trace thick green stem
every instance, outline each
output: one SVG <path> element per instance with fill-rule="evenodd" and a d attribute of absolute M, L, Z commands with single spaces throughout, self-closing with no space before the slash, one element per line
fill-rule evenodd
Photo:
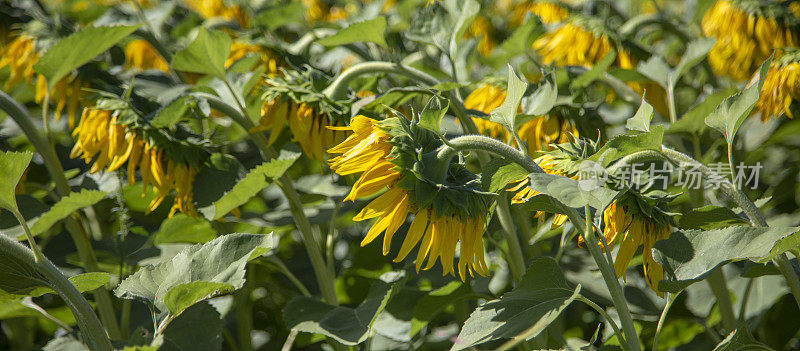
<path fill-rule="evenodd" d="M 674 82 L 671 81 L 671 77 L 667 84 L 666 91 L 669 116 L 671 124 L 677 122 L 677 116 L 675 100 L 674 95 Z"/>
<path fill-rule="evenodd" d="M 429 85 L 435 85 L 439 83 L 435 78 L 421 71 L 400 64 L 388 62 L 373 61 L 371 62 L 365 62 L 357 64 L 349 68 L 337 77 L 331 85 L 322 92 L 327 96 L 335 100 L 341 99 L 345 97 L 350 82 L 354 79 L 361 75 L 372 73 L 378 73 L 383 72 L 404 75 Z"/>
<path fill-rule="evenodd" d="M 338 303 L 334 287 L 334 278 L 330 273 L 322 253 L 322 246 L 319 239 L 315 237 L 311 224 L 304 212 L 302 203 L 288 176 L 284 175 L 275 181 L 286 197 L 290 206 L 290 210 L 296 222 L 297 227 L 302 237 L 324 300 L 330 304 L 337 305 Z M 216 96 L 204 93 L 195 93 L 195 95 L 208 101 L 211 107 L 227 115 L 247 131 L 251 131 L 254 126 L 251 120 L 241 111 L 225 102 Z M 275 152 L 268 144 L 266 137 L 260 133 L 251 133 L 251 138 L 259 150 L 265 162 L 275 157 Z"/>
<path fill-rule="evenodd" d="M 666 319 L 666 317 L 672 305 L 677 298 L 680 293 L 679 291 L 678 293 L 674 294 L 667 293 L 666 302 L 659 319 L 653 341 L 653 345 L 652 350 L 654 351 L 658 351 L 658 347 L 659 337 Z"/>
<path fill-rule="evenodd" d="M 509 255 L 508 260 L 509 267 L 512 273 L 515 282 L 519 282 L 525 273 L 527 267 L 525 265 L 524 256 L 517 236 L 515 235 L 516 231 L 513 220 L 510 215 L 510 211 L 497 211 L 497 214 L 503 228 L 502 232 L 507 242 Z M 507 199 L 504 193 L 498 200 L 498 203 L 507 203 Z"/>
<path fill-rule="evenodd" d="M 737 323 L 734 313 L 729 291 L 726 282 L 723 272 L 720 266 L 711 272 L 707 279 L 707 281 L 717 301 L 717 305 L 722 318 L 723 326 L 726 330 L 726 334 L 731 332 L 736 329 Z"/>
<path fill-rule="evenodd" d="M 576 298 L 577 301 L 581 301 L 589 306 L 600 314 L 612 328 L 618 339 L 620 344 L 624 350 L 628 351 L 630 350 L 626 340 L 622 332 L 619 328 L 616 323 L 611 317 L 605 310 L 605 309 L 595 303 L 584 296 L 581 295 Z"/>
<path fill-rule="evenodd" d="M 52 146 L 41 134 L 34 124 L 26 109 L 3 91 L 0 91 L 0 108 L 8 114 L 17 124 L 42 158 L 46 169 L 55 185 L 57 193 L 61 197 L 68 195 L 71 190 L 64 175 L 64 171 Z M 73 215 L 66 218 L 66 226 L 77 249 L 80 258 L 86 271 L 99 271 L 97 260 L 86 232 L 79 216 Z M 121 334 L 110 295 L 107 289 L 103 287 L 93 291 L 94 296 L 100 317 L 112 338 L 117 340 Z"/>
<path fill-rule="evenodd" d="M 12 257 L 18 264 L 30 267 L 31 270 L 38 272 L 51 288 L 62 297 L 69 307 L 76 319 L 78 326 L 91 350 L 114 350 L 102 325 L 89 304 L 75 287 L 46 257 L 37 258 L 32 251 L 5 235 L 0 235 L 0 252 L 3 256 Z M 27 224 L 22 228 L 27 231 Z M 21 224 L 25 223 L 23 218 Z"/>

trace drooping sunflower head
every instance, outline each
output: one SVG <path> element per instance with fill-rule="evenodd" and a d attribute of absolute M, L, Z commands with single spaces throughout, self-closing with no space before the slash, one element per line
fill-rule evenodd
<path fill-rule="evenodd" d="M 207 19 L 216 18 L 220 18 L 238 23 L 241 27 L 247 27 L 249 20 L 247 16 L 240 6 L 236 5 L 230 4 L 225 0 L 183 0 L 182 3 L 187 7 L 198 14 L 202 17 Z"/>
<path fill-rule="evenodd" d="M 616 36 L 615 32 L 609 29 L 601 18 L 573 15 L 563 21 L 563 25 L 539 38 L 534 42 L 533 47 L 542 57 L 542 61 L 546 64 L 553 64 L 557 66 L 593 66 L 599 61 L 611 50 L 618 50 L 617 63 L 624 68 L 632 68 L 630 55 L 620 46 L 621 40 Z"/>
<path fill-rule="evenodd" d="M 34 73 L 33 66 L 38 61 L 39 55 L 35 48 L 35 42 L 34 38 L 25 34 L 18 36 L 0 50 L 0 68 L 9 67 L 10 71 L 9 77 L 6 81 L 4 87 L 8 89 L 23 81 L 31 83 Z"/>
<path fill-rule="evenodd" d="M 532 13 L 539 17 L 544 24 L 554 24 L 562 21 L 568 17 L 569 11 L 556 2 L 550 1 L 523 1 L 514 5 L 509 23 L 513 28 L 522 24 L 528 12 Z"/>
<path fill-rule="evenodd" d="M 266 89 L 262 97 L 264 101 L 261 111 L 261 118 L 255 130 L 270 132 L 269 145 L 273 144 L 277 139 L 287 123 L 292 134 L 292 141 L 299 143 L 305 154 L 313 159 L 321 161 L 325 159 L 326 150 L 342 142 L 346 135 L 346 131 L 334 128 L 327 128 L 343 125 L 346 115 L 349 111 L 345 105 L 332 100 L 320 92 L 318 88 L 318 78 L 313 77 L 314 73 L 307 71 L 302 73 L 288 71 L 282 76 L 267 79 Z"/>
<path fill-rule="evenodd" d="M 770 56 L 773 50 L 798 46 L 798 30 L 800 26 L 800 20 L 790 9 L 780 2 L 748 0 L 718 0 L 706 13 L 702 21 L 702 28 L 704 35 L 716 38 L 716 43 L 709 53 L 708 58 L 711 65 L 716 72 L 730 76 L 738 80 L 745 80 L 760 67 L 761 63 Z"/>
<path fill-rule="evenodd" d="M 187 140 L 175 140 L 145 123 L 140 123 L 139 118 L 126 104 L 116 99 L 100 99 L 95 106 L 84 108 L 79 125 L 72 132 L 76 140 L 70 156 L 75 159 L 79 157 L 92 166 L 88 173 L 95 173 L 101 171 L 111 172 L 125 167 L 129 184 L 135 184 L 137 169 L 143 185 L 143 197 L 150 185 L 155 191 L 155 196 L 147 206 L 148 213 L 155 210 L 167 197 L 174 193 L 174 201 L 169 213 L 170 218 L 177 211 L 194 216 L 198 215 L 193 200 L 193 183 L 203 158 L 207 158 L 207 153 L 202 147 Z"/>
<path fill-rule="evenodd" d="M 617 199 L 604 210 L 602 219 L 603 223 L 603 236 L 610 247 L 604 249 L 612 250 L 614 246 L 620 245 L 614 260 L 614 267 L 617 277 L 622 276 L 625 281 L 628 265 L 640 246 L 643 246 L 642 261 L 645 279 L 649 287 L 663 297 L 663 292 L 658 291 L 658 283 L 663 277 L 663 268 L 653 259 L 651 249 L 656 241 L 668 238 L 672 230 L 672 223 L 671 218 L 664 209 L 666 201 L 664 198 L 654 198 L 632 193 L 627 193 Z"/>
<path fill-rule="evenodd" d="M 490 20 L 483 16 L 478 16 L 467 29 L 464 34 L 464 38 L 481 38 L 478 44 L 478 53 L 483 56 L 489 56 L 497 44 L 495 37 L 495 29 Z"/>
<path fill-rule="evenodd" d="M 169 73 L 169 65 L 166 61 L 147 40 L 138 39 L 130 41 L 126 44 L 124 49 L 125 57 L 125 66 L 129 68 L 134 68 L 142 70 L 154 69 Z"/>
<path fill-rule="evenodd" d="M 772 117 L 777 117 L 783 115 L 793 119 L 798 108 L 797 103 L 800 99 L 800 50 L 794 49 L 787 49 L 784 53 L 771 64 L 767 72 L 756 108 L 753 113 L 759 112 L 762 120 L 765 121 Z"/>
<path fill-rule="evenodd" d="M 478 178 L 459 165 L 450 165 L 445 182 L 435 184 L 424 175 L 426 167 L 436 167 L 424 154 L 433 153 L 440 144 L 436 138 L 420 128 L 416 128 L 404 117 L 394 117 L 379 122 L 364 116 L 355 116 L 348 127 L 338 127 L 352 132 L 344 142 L 330 149 L 330 153 L 340 155 L 330 160 L 331 169 L 339 175 L 360 174 L 346 200 L 372 195 L 384 190 L 389 189 L 370 202 L 353 220 L 358 221 L 376 218 L 362 242 L 362 246 L 371 243 L 383 233 L 383 255 L 390 253 L 392 240 L 409 215 L 413 217 L 395 262 L 403 261 L 415 247 L 420 243 L 415 261 L 417 270 L 432 268 L 438 260 L 442 265 L 444 274 L 455 275 L 456 265 L 460 277 L 464 279 L 477 273 L 486 276 L 489 272 L 485 260 L 482 236 L 488 215 L 491 211 L 492 195 L 480 191 Z M 453 264 L 458 253 L 458 264 Z"/>

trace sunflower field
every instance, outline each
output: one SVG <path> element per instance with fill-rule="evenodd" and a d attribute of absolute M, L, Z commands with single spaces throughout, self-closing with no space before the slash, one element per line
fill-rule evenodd
<path fill-rule="evenodd" d="M 800 350 L 800 119 L 800 0 L 755 0 L 0 0 L 0 350 L 197 350 L 524 350 Z"/>

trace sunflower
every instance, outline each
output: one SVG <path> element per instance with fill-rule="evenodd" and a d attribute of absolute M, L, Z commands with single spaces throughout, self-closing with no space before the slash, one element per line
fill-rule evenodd
<path fill-rule="evenodd" d="M 716 38 L 716 43 L 709 53 L 708 58 L 710 64 L 717 73 L 727 75 L 739 80 L 745 80 L 760 67 L 761 63 L 768 58 L 775 49 L 798 46 L 798 39 L 795 33 L 797 29 L 798 21 L 797 17 L 788 10 L 784 8 L 782 3 L 778 2 L 743 0 L 719 0 L 705 14 L 702 21 L 702 28 L 704 35 Z"/>
<path fill-rule="evenodd" d="M 481 37 L 480 41 L 478 45 L 478 53 L 483 56 L 489 56 L 497 44 L 494 35 L 495 30 L 490 20 L 483 16 L 477 16 L 472 23 L 464 33 L 464 38 L 474 38 Z"/>
<path fill-rule="evenodd" d="M 759 112 L 763 121 L 767 121 L 770 117 L 785 115 L 790 118 L 794 118 L 793 107 L 794 103 L 800 99 L 800 55 L 800 51 L 795 51 L 786 54 L 771 64 L 764 80 L 763 87 L 761 91 L 760 96 L 753 113 Z"/>
<path fill-rule="evenodd" d="M 519 138 L 527 144 L 528 153 L 532 155 L 538 151 L 548 149 L 549 143 L 559 143 L 567 141 L 570 133 L 577 135 L 577 130 L 572 123 L 564 119 L 544 115 L 523 123 L 518 130 Z M 502 105 L 506 97 L 506 90 L 486 83 L 468 95 L 464 101 L 465 108 L 480 111 L 486 114 L 490 114 L 492 110 Z M 472 117 L 480 133 L 484 134 L 511 144 L 515 143 L 503 126 L 498 123 L 482 118 Z"/>
<path fill-rule="evenodd" d="M 543 24 L 553 24 L 561 22 L 568 17 L 569 13 L 565 8 L 554 2 L 544 1 L 523 1 L 516 4 L 513 9 L 509 23 L 512 27 L 516 27 L 522 24 L 528 12 L 531 12 L 540 18 Z"/>
<path fill-rule="evenodd" d="M 142 70 L 154 69 L 169 73 L 169 65 L 163 57 L 155 50 L 150 43 L 145 40 L 138 39 L 130 41 L 126 44 L 124 49 L 125 57 L 125 66 L 129 68 L 134 68 Z"/>
<path fill-rule="evenodd" d="M 0 51 L 0 68 L 8 66 L 10 71 L 9 77 L 5 84 L 5 89 L 9 89 L 24 81 L 29 84 L 33 84 L 34 71 L 33 67 L 39 58 L 39 54 L 36 50 L 35 39 L 27 35 L 23 34 L 18 36 Z M 73 127 L 75 114 L 85 94 L 84 89 L 88 85 L 73 75 L 69 75 L 57 82 L 50 94 L 50 101 L 57 103 L 54 112 L 55 119 L 58 121 L 66 108 L 69 126 Z M 45 77 L 37 74 L 35 85 L 35 101 L 41 105 L 48 92 Z"/>
<path fill-rule="evenodd" d="M 648 286 L 663 298 L 663 292 L 658 291 L 658 283 L 663 277 L 663 268 L 653 259 L 651 249 L 656 241 L 668 238 L 672 230 L 671 226 L 655 219 L 642 211 L 636 201 L 617 200 L 603 211 L 603 235 L 611 250 L 618 243 L 619 249 L 614 260 L 614 267 L 617 277 L 622 276 L 625 281 L 627 267 L 639 247 L 643 244 L 643 270 Z M 578 242 L 583 242 L 581 237 Z"/>
<path fill-rule="evenodd" d="M 324 22 L 334 22 L 341 19 L 346 19 L 348 16 L 347 12 L 342 8 L 335 6 L 331 6 L 323 0 L 302 0 L 302 2 L 306 8 L 306 12 L 305 14 L 306 18 L 309 23 Z"/>
<path fill-rule="evenodd" d="M 303 102 L 297 102 L 286 96 L 278 96 L 263 102 L 260 121 L 253 131 L 270 131 L 268 144 L 272 145 L 277 139 L 287 122 L 293 136 L 292 141 L 298 142 L 305 154 L 313 159 L 321 161 L 325 159 L 325 151 L 329 148 L 342 142 L 345 136 L 345 132 L 337 128 L 327 128 L 335 125 L 334 121 L 328 114 L 317 112 L 310 104 Z"/>
<path fill-rule="evenodd" d="M 530 188 L 530 179 L 527 177 L 518 180 L 516 185 L 507 190 L 514 193 L 511 201 L 512 204 L 520 204 L 524 203 L 534 196 L 540 193 Z M 546 154 L 533 159 L 542 169 L 546 173 L 556 175 L 567 176 L 567 174 L 559 167 L 555 157 L 552 155 Z M 562 214 L 554 214 L 553 221 L 551 228 L 556 228 L 561 226 L 567 221 L 568 217 Z M 537 218 L 541 218 L 543 212 L 539 212 L 534 216 Z"/>
<path fill-rule="evenodd" d="M 358 221 L 377 218 L 360 244 L 364 247 L 383 233 L 382 253 L 386 256 L 390 251 L 391 241 L 410 213 L 414 215 L 395 262 L 403 261 L 415 246 L 420 243 L 415 262 L 416 270 L 433 268 L 437 260 L 441 262 L 444 274 L 455 275 L 454 260 L 459 242 L 458 273 L 463 281 L 468 275 L 473 276 L 475 272 L 486 277 L 489 272 L 485 261 L 482 237 L 486 222 L 485 218 L 488 208 L 471 212 L 459 208 L 446 200 L 450 197 L 461 198 L 451 194 L 461 190 L 447 189 L 424 191 L 421 195 L 416 189 L 416 179 L 405 171 L 397 155 L 401 153 L 388 129 L 395 123 L 400 122 L 398 117 L 379 122 L 360 115 L 353 118 L 349 127 L 332 127 L 353 132 L 342 143 L 328 150 L 331 154 L 341 154 L 329 161 L 332 170 L 341 175 L 362 173 L 345 200 L 352 200 L 359 197 L 372 195 L 386 188 L 389 189 L 371 202 L 352 219 Z M 431 198 L 423 204 L 419 199 Z M 462 202 L 461 206 L 470 207 Z"/>
<path fill-rule="evenodd" d="M 80 123 L 73 131 L 76 142 L 70 154 L 71 159 L 79 157 L 92 166 L 89 173 L 95 173 L 102 170 L 109 172 L 115 171 L 127 163 L 128 184 L 134 184 L 136 169 L 139 168 L 143 185 L 143 197 L 149 184 L 155 188 L 156 195 L 146 208 L 148 213 L 156 209 L 171 192 L 175 190 L 175 199 L 169 213 L 171 218 L 177 210 L 190 215 L 197 215 L 193 200 L 192 186 L 197 170 L 187 163 L 174 160 L 150 140 L 139 135 L 138 131 L 118 123 L 118 119 L 114 111 L 94 108 L 84 108 Z"/>
<path fill-rule="evenodd" d="M 249 20 L 243 11 L 242 8 L 236 5 L 230 6 L 223 0 L 182 0 L 183 4 L 204 18 L 222 18 L 230 21 L 234 21 L 243 27 L 248 27 Z"/>

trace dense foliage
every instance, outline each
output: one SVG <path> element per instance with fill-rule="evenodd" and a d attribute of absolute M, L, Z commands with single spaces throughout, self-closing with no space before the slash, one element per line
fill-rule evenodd
<path fill-rule="evenodd" d="M 800 122 L 795 119 L 800 103 L 800 2 L 769 0 L 626 1 L 429 0 L 0 0 L 0 349 L 91 350 L 510 350 L 787 350 L 800 348 L 800 208 Z"/>

